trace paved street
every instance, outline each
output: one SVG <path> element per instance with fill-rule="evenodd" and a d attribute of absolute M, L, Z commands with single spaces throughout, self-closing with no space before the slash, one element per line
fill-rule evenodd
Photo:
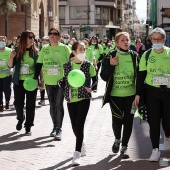
<path fill-rule="evenodd" d="M 140 121 L 138 117 L 135 117 L 134 122 L 134 126 L 128 149 L 131 158 L 126 160 L 121 160 L 118 154 L 113 154 L 111 150 L 114 138 L 111 126 L 111 114 L 108 104 L 101 109 L 102 101 L 102 96 L 104 92 L 105 84 L 101 79 L 99 85 L 99 91 L 95 94 L 93 96 L 90 109 L 85 126 L 85 141 L 87 149 L 87 156 L 81 159 L 82 165 L 78 167 L 72 167 L 71 164 L 72 156 L 75 145 L 75 138 L 71 129 L 71 125 L 66 106 L 64 102 L 65 110 L 65 115 L 63 125 L 63 133 L 61 141 L 54 141 L 49 135 L 52 129 L 52 124 L 49 112 L 49 106 L 46 98 L 46 106 L 40 107 L 37 104 L 35 119 L 35 124 L 32 128 L 32 136 L 24 136 L 25 130 L 24 128 L 19 132 L 15 129 L 17 121 L 14 108 L 11 108 L 11 110 L 0 113 L 0 170 L 72 170 L 115 170 L 113 169 L 122 170 L 155 170 L 157 169 L 170 170 L 168 163 L 170 156 L 170 151 L 164 151 L 162 138 L 163 134 L 161 132 L 161 145 L 160 145 L 162 161 L 153 163 L 147 161 L 152 151 L 149 135 L 148 123 L 144 122 L 140 125 Z M 13 95 L 12 97 L 11 104 L 13 101 Z M 39 92 L 37 98 L 39 100 Z"/>

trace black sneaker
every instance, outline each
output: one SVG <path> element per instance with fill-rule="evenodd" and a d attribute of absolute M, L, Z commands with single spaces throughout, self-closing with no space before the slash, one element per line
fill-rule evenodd
<path fill-rule="evenodd" d="M 31 129 L 31 127 L 26 127 L 25 130 L 25 135 L 29 135 L 28 136 L 32 134 Z"/>
<path fill-rule="evenodd" d="M 55 132 L 54 139 L 57 140 L 61 140 L 62 130 L 61 129 L 57 127 L 56 130 L 56 134 Z"/>
<path fill-rule="evenodd" d="M 112 152 L 114 153 L 118 153 L 119 152 L 119 148 L 120 146 L 121 140 L 115 139 L 115 141 L 112 147 Z"/>
<path fill-rule="evenodd" d="M 5 106 L 5 109 L 8 110 L 9 108 L 9 102 L 7 102 Z"/>
<path fill-rule="evenodd" d="M 22 128 L 22 124 L 24 120 L 19 120 L 16 126 L 16 130 L 20 131 Z"/>
<path fill-rule="evenodd" d="M 127 147 L 126 146 L 122 146 L 120 153 L 120 154 L 122 157 L 122 159 L 128 159 L 129 158 L 129 154 L 127 152 Z"/>
<path fill-rule="evenodd" d="M 0 106 L 0 112 L 3 112 L 4 110 L 4 108 L 2 104 Z"/>
<path fill-rule="evenodd" d="M 52 132 L 50 134 L 51 137 L 55 137 L 56 130 L 55 126 L 52 130 Z"/>

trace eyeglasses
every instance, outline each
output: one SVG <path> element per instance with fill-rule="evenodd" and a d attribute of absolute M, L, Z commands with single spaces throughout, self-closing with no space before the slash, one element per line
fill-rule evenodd
<path fill-rule="evenodd" d="M 33 36 L 28 36 L 28 39 L 35 39 L 35 37 Z"/>
<path fill-rule="evenodd" d="M 69 37 L 64 37 L 64 39 L 69 39 Z"/>
<path fill-rule="evenodd" d="M 150 39 L 154 42 L 160 42 L 164 39 L 162 38 L 152 38 Z"/>
<path fill-rule="evenodd" d="M 56 32 L 49 32 L 48 35 L 52 35 L 57 36 L 60 34 Z"/>

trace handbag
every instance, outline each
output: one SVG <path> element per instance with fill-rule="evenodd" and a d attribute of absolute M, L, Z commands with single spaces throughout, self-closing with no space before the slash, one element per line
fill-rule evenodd
<path fill-rule="evenodd" d="M 140 97 L 139 103 L 138 106 L 137 113 L 140 119 L 147 121 L 148 121 L 149 117 L 148 119 L 148 112 L 147 107 L 145 102 L 144 91 Z"/>

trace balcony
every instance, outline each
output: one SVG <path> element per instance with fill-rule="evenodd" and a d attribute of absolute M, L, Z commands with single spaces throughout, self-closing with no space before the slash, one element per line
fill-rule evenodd
<path fill-rule="evenodd" d="M 66 0 L 59 0 L 59 5 L 66 5 L 64 6 L 68 5 L 68 1 Z"/>
<path fill-rule="evenodd" d="M 116 8 L 116 4 L 114 0 L 99 0 L 97 1 L 95 0 L 95 5 L 102 6 L 107 6 L 111 7 Z"/>

